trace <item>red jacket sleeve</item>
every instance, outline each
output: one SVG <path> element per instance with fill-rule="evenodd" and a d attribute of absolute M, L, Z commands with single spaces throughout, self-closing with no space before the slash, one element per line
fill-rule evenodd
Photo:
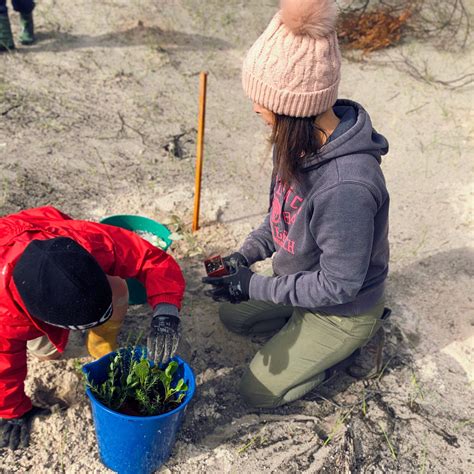
<path fill-rule="evenodd" d="M 32 223 L 42 224 L 49 223 L 52 221 L 71 220 L 71 218 L 57 209 L 51 206 L 44 206 L 42 207 L 34 208 L 21 211 L 17 213 L 11 215 L 6 217 L 10 217 L 23 220 Z"/>
<path fill-rule="evenodd" d="M 84 221 L 67 221 L 68 229 L 77 231 L 73 238 L 87 249 L 96 259 L 107 274 L 124 278 L 136 278 L 145 286 L 149 304 L 153 307 L 160 303 L 167 303 L 175 305 L 180 309 L 185 287 L 185 282 L 180 267 L 170 255 L 141 238 L 133 232 L 112 226 Z"/>
<path fill-rule="evenodd" d="M 24 382 L 26 378 L 27 370 L 26 340 L 6 338 L 1 335 L 4 332 L 0 330 L 0 418 L 18 418 L 31 409 L 32 405 L 30 400 L 26 395 L 24 389 Z"/>

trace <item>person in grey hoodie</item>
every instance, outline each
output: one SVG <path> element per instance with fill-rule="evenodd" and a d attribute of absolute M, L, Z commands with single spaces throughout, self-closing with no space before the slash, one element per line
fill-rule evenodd
<path fill-rule="evenodd" d="M 212 285 L 211 296 L 217 301 L 228 300 L 220 308 L 221 321 L 231 330 L 241 334 L 259 334 L 278 331 L 256 354 L 241 381 L 240 390 L 245 402 L 254 407 L 275 407 L 299 398 L 325 380 L 329 369 L 352 354 L 368 342 L 380 327 L 384 314 L 384 286 L 388 271 L 389 251 L 388 237 L 389 197 L 380 165 L 382 156 L 388 152 L 388 141 L 374 130 L 369 116 L 362 106 L 350 100 L 336 100 L 340 76 L 340 56 L 334 27 L 336 14 L 334 2 L 330 0 L 283 0 L 281 9 L 247 55 L 243 69 L 244 90 L 254 103 L 254 109 L 272 129 L 274 163 L 269 212 L 260 227 L 249 235 L 239 251 L 224 258 L 231 275 L 215 278 L 204 278 L 204 282 Z M 253 263 L 273 257 L 273 275 L 257 275 L 249 268 Z"/>

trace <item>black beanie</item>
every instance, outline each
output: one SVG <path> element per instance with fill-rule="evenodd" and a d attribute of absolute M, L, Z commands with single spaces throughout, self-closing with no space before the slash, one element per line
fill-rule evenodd
<path fill-rule="evenodd" d="M 59 237 L 46 240 L 33 240 L 25 249 L 14 268 L 13 273 L 13 280 L 28 312 L 34 317 L 53 325 L 70 329 L 86 329 L 103 323 L 109 319 L 112 313 L 112 291 L 106 275 L 92 255 L 71 238 Z"/>

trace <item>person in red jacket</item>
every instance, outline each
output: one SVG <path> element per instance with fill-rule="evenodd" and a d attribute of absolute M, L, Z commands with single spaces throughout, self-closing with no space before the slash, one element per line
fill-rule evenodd
<path fill-rule="evenodd" d="M 153 309 L 148 345 L 152 358 L 158 362 L 167 362 L 176 350 L 180 333 L 179 315 L 185 284 L 181 270 L 172 257 L 130 231 L 108 225 L 72 219 L 51 206 L 27 210 L 0 218 L 0 446 L 14 449 L 28 445 L 31 418 L 39 414 L 45 414 L 45 410 L 33 406 L 23 389 L 27 371 L 27 351 L 43 359 L 57 358 L 65 348 L 70 330 L 88 330 L 87 346 L 91 355 L 97 358 L 116 348 L 116 336 L 126 312 L 128 295 L 124 279 L 134 277 L 143 283 L 146 289 L 148 302 Z"/>

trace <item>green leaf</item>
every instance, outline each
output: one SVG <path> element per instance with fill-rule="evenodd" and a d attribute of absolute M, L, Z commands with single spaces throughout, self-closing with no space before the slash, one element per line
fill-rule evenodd
<path fill-rule="evenodd" d="M 150 364 L 148 360 L 144 359 L 143 359 L 134 367 L 134 372 L 138 378 L 142 386 L 146 384 L 147 377 L 149 376 L 150 372 Z"/>
<path fill-rule="evenodd" d="M 179 404 L 182 402 L 186 394 L 184 393 L 180 393 L 178 397 L 176 399 L 176 403 Z"/>
<path fill-rule="evenodd" d="M 175 373 L 178 368 L 178 363 L 175 361 L 171 361 L 167 366 L 165 370 L 166 375 L 170 377 Z"/>
<path fill-rule="evenodd" d="M 187 387 L 184 381 L 184 379 L 180 379 L 176 385 L 174 389 L 177 392 L 185 390 L 187 390 Z"/>
<path fill-rule="evenodd" d="M 168 374 L 168 372 L 166 371 L 162 371 L 160 375 L 160 380 L 163 385 L 166 394 L 165 397 L 166 398 L 169 391 L 172 378 L 172 375 Z"/>

